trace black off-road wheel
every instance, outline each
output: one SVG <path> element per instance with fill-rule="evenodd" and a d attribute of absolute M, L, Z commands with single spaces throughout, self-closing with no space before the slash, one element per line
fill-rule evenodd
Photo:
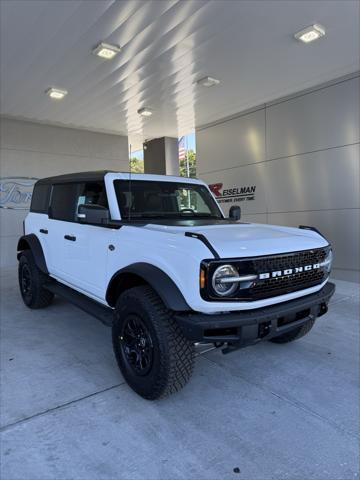
<path fill-rule="evenodd" d="M 19 284 L 21 295 L 25 305 L 32 309 L 37 309 L 44 308 L 51 304 L 55 295 L 43 287 L 44 284 L 48 279 L 47 275 L 40 271 L 36 265 L 32 254 L 30 250 L 26 250 L 22 252 L 19 260 L 18 273 Z"/>
<path fill-rule="evenodd" d="M 303 325 L 283 334 L 273 338 L 269 340 L 274 343 L 282 344 L 291 342 L 301 338 L 307 334 L 309 333 L 309 332 L 312 328 L 315 322 L 315 319 L 311 319 L 304 323 Z"/>
<path fill-rule="evenodd" d="M 152 288 L 148 286 L 138 286 L 125 291 L 118 299 L 115 310 L 115 317 L 112 332 L 113 346 L 116 359 L 123 376 L 131 388 L 142 397 L 149 400 L 155 400 L 176 392 L 183 388 L 190 378 L 194 368 L 194 345 L 186 339 L 173 317 L 173 313 L 167 309 L 161 300 Z"/>

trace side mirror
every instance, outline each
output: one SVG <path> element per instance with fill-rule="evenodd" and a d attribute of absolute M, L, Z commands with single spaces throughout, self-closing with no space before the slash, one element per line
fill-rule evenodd
<path fill-rule="evenodd" d="M 81 204 L 78 208 L 77 217 L 79 222 L 82 223 L 94 224 L 105 225 L 109 223 L 109 211 L 106 207 L 96 204 Z"/>
<path fill-rule="evenodd" d="M 238 206 L 232 206 L 230 209 L 229 214 L 229 218 L 236 221 L 241 219 L 241 208 Z"/>

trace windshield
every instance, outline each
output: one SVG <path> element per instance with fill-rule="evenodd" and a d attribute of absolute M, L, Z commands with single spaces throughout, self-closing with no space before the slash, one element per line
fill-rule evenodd
<path fill-rule="evenodd" d="M 215 201 L 205 186 L 197 184 L 159 181 L 121 180 L 115 180 L 114 184 L 122 219 L 142 219 L 161 218 L 184 219 L 222 219 L 223 217 L 220 210 Z"/>

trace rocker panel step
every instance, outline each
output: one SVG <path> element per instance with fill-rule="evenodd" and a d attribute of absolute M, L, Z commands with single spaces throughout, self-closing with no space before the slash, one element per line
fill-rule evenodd
<path fill-rule="evenodd" d="M 104 325 L 108 326 L 112 326 L 113 322 L 113 309 L 112 309 L 101 304 L 76 291 L 71 288 L 56 281 L 52 281 L 44 285 L 44 288 L 61 297 L 68 301 L 82 310 L 96 318 L 101 321 Z"/>

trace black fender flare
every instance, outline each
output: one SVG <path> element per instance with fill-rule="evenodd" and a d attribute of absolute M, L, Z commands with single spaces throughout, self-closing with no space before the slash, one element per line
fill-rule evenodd
<path fill-rule="evenodd" d="M 191 310 L 180 290 L 175 283 L 167 274 L 157 267 L 146 263 L 135 263 L 117 271 L 112 277 L 108 285 L 106 295 L 106 300 L 109 305 L 114 307 L 117 299 L 120 294 L 127 289 L 137 285 L 148 284 L 154 289 L 168 309 L 179 312 Z"/>
<path fill-rule="evenodd" d="M 37 267 L 44 273 L 48 275 L 50 271 L 48 271 L 44 254 L 41 244 L 39 240 L 35 234 L 29 234 L 21 237 L 18 242 L 17 249 L 18 253 L 17 254 L 17 258 L 20 259 L 21 253 L 25 250 L 31 250 Z"/>

